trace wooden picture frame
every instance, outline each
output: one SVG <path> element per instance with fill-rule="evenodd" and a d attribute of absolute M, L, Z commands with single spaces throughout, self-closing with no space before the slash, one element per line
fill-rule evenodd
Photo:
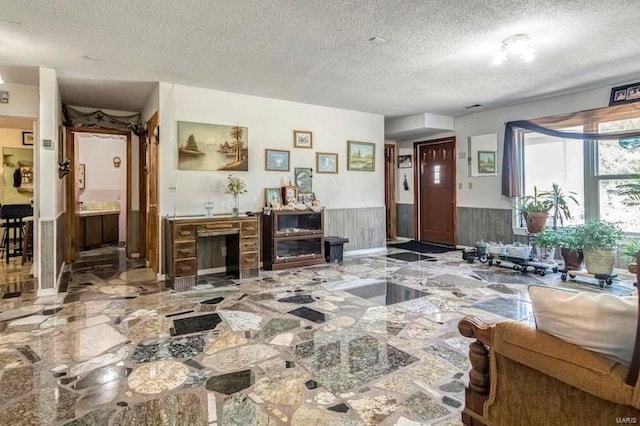
<path fill-rule="evenodd" d="M 613 106 L 631 103 L 640 101 L 640 82 L 626 85 L 612 88 L 610 97 L 609 106 Z"/>
<path fill-rule="evenodd" d="M 375 171 L 375 149 L 376 147 L 375 143 L 355 141 L 347 141 L 348 145 L 347 166 L 347 170 L 356 171 Z"/>
<path fill-rule="evenodd" d="M 313 145 L 313 136 L 311 131 L 294 130 L 294 148 L 312 149 Z"/>
<path fill-rule="evenodd" d="M 27 131 L 23 131 L 22 134 L 22 145 L 25 146 L 33 146 L 34 144 L 34 136 L 33 132 Z"/>
<path fill-rule="evenodd" d="M 477 151 L 477 156 L 478 176 L 491 176 L 497 174 L 496 155 L 496 151 Z"/>
<path fill-rule="evenodd" d="M 265 171 L 290 171 L 290 151 L 286 150 L 265 149 Z"/>
<path fill-rule="evenodd" d="M 295 185 L 299 188 L 299 193 L 312 193 L 312 178 L 313 174 L 312 172 L 312 168 L 298 168 L 297 166 L 294 170 L 294 176 L 295 182 L 294 180 Z"/>
<path fill-rule="evenodd" d="M 316 173 L 338 174 L 338 154 L 336 153 L 316 152 Z"/>
<path fill-rule="evenodd" d="M 265 205 L 268 207 L 274 207 L 274 204 L 282 205 L 281 187 L 276 188 L 265 188 Z"/>

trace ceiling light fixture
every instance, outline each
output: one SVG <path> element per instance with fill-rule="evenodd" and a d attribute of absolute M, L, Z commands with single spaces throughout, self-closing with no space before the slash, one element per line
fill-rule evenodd
<path fill-rule="evenodd" d="M 494 56 L 494 64 L 502 64 L 507 58 L 510 55 L 518 56 L 525 62 L 530 62 L 536 57 L 534 56 L 535 50 L 530 46 L 529 37 L 525 34 L 515 34 L 503 40 L 501 48 Z"/>

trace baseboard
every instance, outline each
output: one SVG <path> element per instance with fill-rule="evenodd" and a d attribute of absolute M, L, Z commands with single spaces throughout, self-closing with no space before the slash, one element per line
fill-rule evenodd
<path fill-rule="evenodd" d="M 345 251 L 344 254 L 345 257 L 351 256 L 362 255 L 378 253 L 382 252 L 386 252 L 387 248 L 385 247 L 377 247 L 379 248 L 365 249 L 357 250 Z"/>
<path fill-rule="evenodd" d="M 36 293 L 38 297 L 47 296 L 53 296 L 58 294 L 57 288 L 53 288 L 49 289 L 38 289 Z"/>

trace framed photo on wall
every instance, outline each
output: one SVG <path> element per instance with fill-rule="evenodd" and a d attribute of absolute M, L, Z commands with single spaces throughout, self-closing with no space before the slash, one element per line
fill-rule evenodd
<path fill-rule="evenodd" d="M 22 145 L 29 146 L 33 146 L 34 144 L 34 136 L 33 132 L 23 131 L 22 134 Z"/>
<path fill-rule="evenodd" d="M 335 174 L 338 173 L 338 153 L 329 153 L 317 152 L 316 155 L 316 167 L 317 173 L 331 173 Z"/>
<path fill-rule="evenodd" d="M 7 104 L 9 103 L 10 96 L 8 91 L 0 91 L 0 103 Z"/>
<path fill-rule="evenodd" d="M 312 132 L 310 131 L 294 130 L 294 148 L 305 148 L 310 149 L 313 147 Z"/>
<path fill-rule="evenodd" d="M 294 171 L 295 181 L 295 185 L 299 188 L 301 193 L 312 193 L 312 168 L 295 168 Z"/>
<path fill-rule="evenodd" d="M 496 162 L 496 151 L 477 151 L 478 165 L 478 175 L 497 175 Z"/>
<path fill-rule="evenodd" d="M 290 171 L 290 152 L 285 150 L 265 149 L 265 171 Z"/>
<path fill-rule="evenodd" d="M 348 141 L 348 147 L 347 170 L 362 171 L 375 171 L 375 144 L 373 143 L 354 141 Z"/>
<path fill-rule="evenodd" d="M 398 168 L 411 168 L 412 166 L 412 155 L 399 155 L 398 158 Z"/>
<path fill-rule="evenodd" d="M 640 101 L 640 82 L 622 86 L 612 88 L 610 98 L 609 106 L 621 105 Z"/>

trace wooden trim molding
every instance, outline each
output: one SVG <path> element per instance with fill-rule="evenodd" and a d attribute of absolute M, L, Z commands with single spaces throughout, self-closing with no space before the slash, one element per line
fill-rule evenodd
<path fill-rule="evenodd" d="M 397 187 L 396 176 L 397 172 L 396 165 L 396 144 L 384 144 L 385 158 L 385 190 L 388 203 L 386 206 L 388 213 L 389 222 L 387 225 L 388 232 L 386 237 L 393 240 L 397 237 L 396 196 Z"/>

